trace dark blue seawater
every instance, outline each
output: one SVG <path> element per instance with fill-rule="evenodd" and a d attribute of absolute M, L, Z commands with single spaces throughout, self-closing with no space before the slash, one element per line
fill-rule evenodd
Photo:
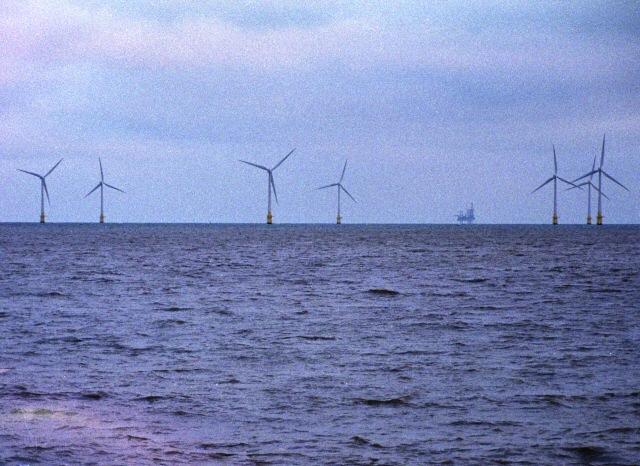
<path fill-rule="evenodd" d="M 3 224 L 0 229 L 0 464 L 168 464 L 594 464 L 638 464 L 640 457 L 640 230 L 639 226 L 438 226 L 56 225 Z"/>

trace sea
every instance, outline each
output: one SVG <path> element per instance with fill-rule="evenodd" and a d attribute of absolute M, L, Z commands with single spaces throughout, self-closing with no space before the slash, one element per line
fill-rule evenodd
<path fill-rule="evenodd" d="M 628 465 L 640 464 L 640 226 L 438 225 L 0 224 L 0 465 L 421 465 L 425 464 Z"/>

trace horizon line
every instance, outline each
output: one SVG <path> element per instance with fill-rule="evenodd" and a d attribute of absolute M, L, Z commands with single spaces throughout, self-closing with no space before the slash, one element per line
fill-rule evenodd
<path fill-rule="evenodd" d="M 163 221 L 153 222 L 115 222 L 101 223 L 92 221 L 90 222 L 47 222 L 44 225 L 96 225 L 102 227 L 112 225 L 116 226 L 137 225 L 200 225 L 204 226 L 208 225 L 226 226 L 262 226 L 266 228 L 281 226 L 331 226 L 337 228 L 341 226 L 453 226 L 464 228 L 479 226 L 547 226 L 552 227 L 575 226 L 595 227 L 610 226 L 640 226 L 640 223 L 609 223 L 601 225 L 589 225 L 585 223 L 567 223 L 555 225 L 548 223 L 483 223 L 461 224 L 456 222 L 448 223 L 424 223 L 416 222 L 396 223 L 392 222 L 386 223 L 344 223 L 340 225 L 330 222 L 319 222 L 315 223 L 307 222 L 291 222 L 275 223 L 271 225 L 259 222 L 167 222 Z M 41 222 L 28 221 L 0 221 L 0 225 L 43 225 Z"/>

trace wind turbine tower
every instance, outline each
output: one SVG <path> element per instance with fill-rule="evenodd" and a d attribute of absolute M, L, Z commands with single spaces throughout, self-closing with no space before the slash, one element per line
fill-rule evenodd
<path fill-rule="evenodd" d="M 323 189 L 331 187 L 337 187 L 338 199 L 337 223 L 337 224 L 341 224 L 341 191 L 343 191 L 355 202 L 356 202 L 353 197 L 344 187 L 341 183 L 344 177 L 345 172 L 347 164 L 346 160 L 343 169 L 339 182 L 330 184 L 317 189 Z"/>
<path fill-rule="evenodd" d="M 597 173 L 598 175 L 598 185 L 597 189 L 598 193 L 598 202 L 597 225 L 603 225 L 602 202 L 602 178 L 603 174 L 606 178 L 608 178 L 626 190 L 629 191 L 626 187 L 612 177 L 603 170 L 603 166 L 605 151 L 605 143 L 606 133 L 603 137 L 600 165 L 598 169 L 593 169 L 588 173 L 578 178 L 573 181 L 577 181 L 584 178 L 589 177 Z"/>
<path fill-rule="evenodd" d="M 104 188 L 105 186 L 118 191 L 124 193 L 124 191 L 114 186 L 108 184 L 104 182 L 104 178 L 103 169 L 100 157 L 99 159 L 100 170 L 101 176 L 101 180 L 85 197 L 87 197 L 99 188 L 100 188 L 100 216 L 99 223 L 104 223 Z"/>
<path fill-rule="evenodd" d="M 20 169 L 16 169 L 19 171 L 35 176 L 39 178 L 41 182 L 41 206 L 40 223 L 45 223 L 45 219 L 44 198 L 45 194 L 50 205 L 50 199 L 46 183 L 46 177 L 52 173 L 56 167 L 60 164 L 63 159 L 59 159 L 61 160 L 53 166 L 45 175 L 41 175 L 36 173 Z"/>
<path fill-rule="evenodd" d="M 575 186 L 579 187 L 584 186 L 588 186 L 588 200 L 587 225 L 592 225 L 591 207 L 592 203 L 591 202 L 591 194 L 592 188 L 599 192 L 599 189 L 594 185 L 593 180 L 593 173 L 595 169 L 596 157 L 594 156 L 592 167 L 592 172 L 588 180 Z M 606 199 L 610 199 L 603 193 L 602 194 Z M 572 186 L 569 190 L 574 189 Z"/>
<path fill-rule="evenodd" d="M 291 151 L 272 168 L 270 170 L 268 167 L 243 160 L 238 160 L 244 163 L 258 168 L 266 171 L 268 175 L 268 203 L 267 224 L 272 224 L 273 219 L 272 210 L 272 206 L 271 195 L 272 191 L 277 204 L 278 203 L 276 189 L 273 176 L 273 172 L 295 151 L 295 148 Z"/>
<path fill-rule="evenodd" d="M 531 195 L 537 191 L 547 184 L 553 181 L 554 191 L 554 209 L 552 221 L 553 226 L 558 224 L 557 205 L 557 181 L 559 180 L 571 186 L 576 187 L 573 183 L 562 178 L 557 175 L 557 160 L 556 155 L 555 148 L 553 145 L 554 165 L 554 175 L 547 180 L 532 192 Z"/>

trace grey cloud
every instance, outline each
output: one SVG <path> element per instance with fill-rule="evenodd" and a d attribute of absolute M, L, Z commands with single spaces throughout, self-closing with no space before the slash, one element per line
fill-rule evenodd
<path fill-rule="evenodd" d="M 526 196 L 549 172 L 551 143 L 557 144 L 563 174 L 581 172 L 597 148 L 603 131 L 611 135 L 611 171 L 637 192 L 638 184 L 616 169 L 639 167 L 639 44 L 623 26 L 635 13 L 631 6 L 605 20 L 585 6 L 573 12 L 559 2 L 537 6 L 527 2 L 510 2 L 511 8 L 499 9 L 490 2 L 474 2 L 471 7 L 413 2 L 356 4 L 363 11 L 352 11 L 337 2 L 323 2 L 304 10 L 291 11 L 293 1 L 276 8 L 276 2 L 203 2 L 185 6 L 183 1 L 131 2 L 93 3 L 96 9 L 111 7 L 116 17 L 103 13 L 101 23 L 75 9 L 76 37 L 56 26 L 49 31 L 61 34 L 54 61 L 35 53 L 17 55 L 29 78 L 0 77 L 0 133 L 9 153 L 0 162 L 12 169 L 17 156 L 48 161 L 64 155 L 93 173 L 97 155 L 117 157 L 109 166 L 117 174 L 118 166 L 126 166 L 144 204 L 130 215 L 132 221 L 159 210 L 138 166 L 154 171 L 155 179 L 173 181 L 163 215 L 184 211 L 190 193 L 206 189 L 215 205 L 252 206 L 254 192 L 234 164 L 238 154 L 275 159 L 282 150 L 298 147 L 295 161 L 282 174 L 282 197 L 289 221 L 314 221 L 315 217 L 301 207 L 315 205 L 315 197 L 303 195 L 301 206 L 289 201 L 315 181 L 324 182 L 350 157 L 350 185 L 360 201 L 350 217 L 357 221 L 449 221 L 454 213 L 476 198 L 483 221 L 547 221 L 545 192 L 533 200 Z M 633 222 L 639 219 L 626 193 L 617 193 L 611 217 Z M 252 221 L 243 209 L 226 213 L 221 207 L 213 221 Z M 211 185 L 202 171 L 214 170 L 222 187 Z M 19 203 L 6 183 L 1 194 Z M 256 38 L 266 43 L 245 51 Z M 220 51 L 229 53 L 225 60 L 218 59 Z M 18 209 L 13 218 L 27 218 Z M 75 220 L 72 208 L 64 215 Z M 211 39 L 220 35 L 222 46 Z"/>

